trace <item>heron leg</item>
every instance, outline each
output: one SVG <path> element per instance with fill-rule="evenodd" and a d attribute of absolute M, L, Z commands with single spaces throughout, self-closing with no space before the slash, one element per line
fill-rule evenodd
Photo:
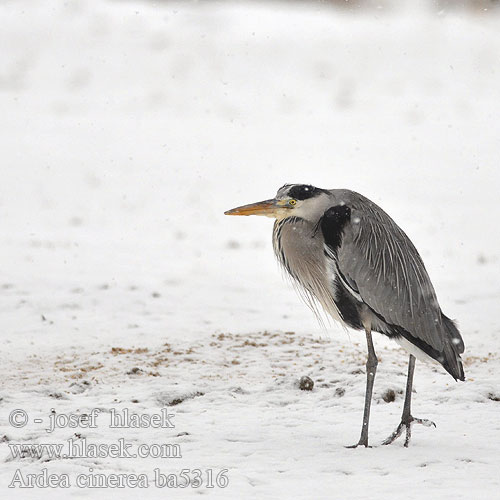
<path fill-rule="evenodd" d="M 408 447 L 411 439 L 411 428 L 414 423 L 418 423 L 428 427 L 432 426 L 436 427 L 435 423 L 427 419 L 414 418 L 411 414 L 411 397 L 413 382 L 413 378 L 415 366 L 415 356 L 410 355 L 409 360 L 407 381 L 405 399 L 401 421 L 396 430 L 381 444 L 386 445 L 393 443 L 396 439 L 400 437 L 404 429 L 406 429 L 406 435 L 404 445 L 404 447 Z"/>
<path fill-rule="evenodd" d="M 365 327 L 366 338 L 367 340 L 368 354 L 366 366 L 366 373 L 367 377 L 365 397 L 365 401 L 363 419 L 361 434 L 359 441 L 357 444 L 347 447 L 349 448 L 355 448 L 358 446 L 363 446 L 368 447 L 368 436 L 369 424 L 370 410 L 374 383 L 378 362 L 374 348 L 370 327 Z"/>

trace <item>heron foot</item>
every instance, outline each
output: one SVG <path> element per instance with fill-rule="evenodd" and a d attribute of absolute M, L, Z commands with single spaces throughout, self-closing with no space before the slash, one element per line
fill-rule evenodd
<path fill-rule="evenodd" d="M 358 447 L 359 446 L 364 446 L 366 448 L 371 448 L 373 447 L 369 445 L 364 443 L 359 442 L 359 443 L 353 445 L 345 446 L 345 448 L 350 449 L 354 449 Z"/>
<path fill-rule="evenodd" d="M 362 436 L 357 443 L 353 445 L 345 446 L 345 448 L 352 449 L 354 449 L 358 447 L 359 446 L 363 446 L 366 448 L 370 448 L 372 447 L 368 445 L 368 437 L 366 436 Z"/>
<path fill-rule="evenodd" d="M 416 418 L 410 415 L 406 417 L 404 417 L 396 429 L 387 439 L 382 442 L 383 445 L 387 445 L 392 443 L 402 435 L 403 429 L 406 429 L 406 436 L 405 438 L 404 447 L 408 447 L 411 439 L 411 428 L 414 423 L 421 424 L 427 427 L 437 426 L 433 421 L 426 419 Z"/>

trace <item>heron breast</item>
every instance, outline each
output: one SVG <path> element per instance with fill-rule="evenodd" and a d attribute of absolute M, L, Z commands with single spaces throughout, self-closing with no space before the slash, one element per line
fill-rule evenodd
<path fill-rule="evenodd" d="M 324 239 L 322 233 L 311 223 L 302 219 L 295 218 L 288 221 L 283 221 L 275 226 L 274 245 L 276 254 L 280 262 L 297 284 L 317 299 L 324 309 L 335 319 L 341 321 L 334 299 L 335 292 L 334 287 L 336 275 L 333 267 L 329 266 L 324 254 Z"/>

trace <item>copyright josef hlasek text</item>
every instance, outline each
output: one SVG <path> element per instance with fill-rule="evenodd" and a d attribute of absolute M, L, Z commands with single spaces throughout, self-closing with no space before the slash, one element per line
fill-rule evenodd
<path fill-rule="evenodd" d="M 174 471 L 167 470 L 156 467 L 148 473 L 111 473 L 101 471 L 92 465 L 85 472 L 74 475 L 53 473 L 46 467 L 35 473 L 26 473 L 21 469 L 16 469 L 8 488 L 69 488 L 73 486 L 80 488 L 147 488 L 151 486 L 158 488 L 225 488 L 229 485 L 228 469 L 196 468 L 186 468 Z M 61 442 L 43 443 L 8 442 L 11 460 L 39 459 L 45 462 L 53 460 L 82 458 L 97 459 L 103 458 L 150 459 L 166 460 L 182 458 L 181 444 L 175 443 L 138 443 L 122 437 L 104 442 L 97 442 L 84 436 L 79 432 L 75 432 L 71 437 Z M 49 436 L 57 429 L 83 430 L 97 428 L 103 417 L 107 417 L 107 426 L 114 431 L 122 429 L 171 429 L 175 428 L 174 419 L 175 415 L 163 408 L 157 413 L 135 413 L 126 408 L 119 410 L 113 408 L 104 413 L 96 408 L 87 413 L 57 413 L 52 409 L 48 417 L 33 419 L 33 424 L 40 424 Z M 29 416 L 23 409 L 15 409 L 9 413 L 9 424 L 15 428 L 22 428 L 31 424 Z"/>

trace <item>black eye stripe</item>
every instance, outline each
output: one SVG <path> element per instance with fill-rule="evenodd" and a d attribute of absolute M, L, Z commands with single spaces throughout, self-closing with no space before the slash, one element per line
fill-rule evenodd
<path fill-rule="evenodd" d="M 322 190 L 311 185 L 293 185 L 288 192 L 288 195 L 292 198 L 299 200 L 303 200 L 311 198 L 319 195 L 322 191 Z"/>

